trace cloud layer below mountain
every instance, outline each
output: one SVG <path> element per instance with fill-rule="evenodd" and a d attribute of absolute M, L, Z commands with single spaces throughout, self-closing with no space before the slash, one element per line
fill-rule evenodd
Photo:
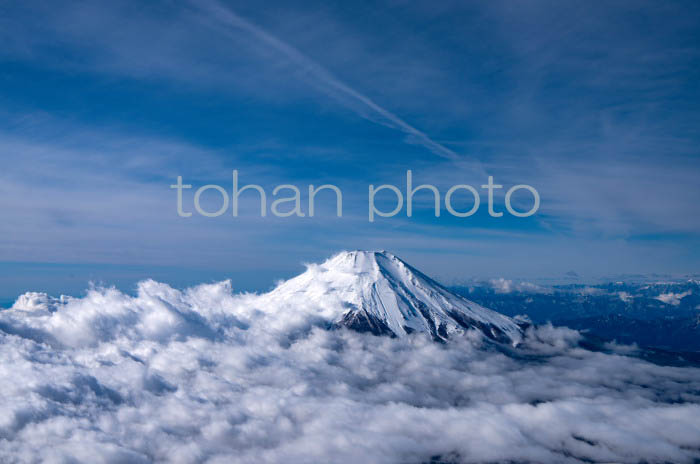
<path fill-rule="evenodd" d="M 700 369 L 658 366 L 624 355 L 630 348 L 613 346 L 611 354 L 587 351 L 579 346 L 580 333 L 549 326 L 529 330 L 522 346 L 511 352 L 496 349 L 475 332 L 440 345 L 420 336 L 397 339 L 323 328 L 324 319 L 309 317 L 309 311 L 261 307 L 259 296 L 233 293 L 229 282 L 202 285 L 181 291 L 153 281 L 143 281 L 134 297 L 112 289 L 91 289 L 85 297 L 54 299 L 40 293 L 23 294 L 11 309 L 0 311 L 0 460 L 4 462 L 343 462 L 424 462 L 436 457 L 457 462 L 526 461 L 535 462 L 613 461 L 618 462 L 659 461 L 690 462 L 700 457 Z"/>

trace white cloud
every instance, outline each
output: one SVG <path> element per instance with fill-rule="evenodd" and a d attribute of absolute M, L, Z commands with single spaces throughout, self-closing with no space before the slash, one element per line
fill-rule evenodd
<path fill-rule="evenodd" d="M 524 292 L 525 293 L 548 293 L 550 290 L 533 283 L 524 281 L 519 282 L 515 282 L 512 280 L 508 279 L 502 278 L 493 279 L 489 280 L 490 286 L 498 293 Z"/>
<path fill-rule="evenodd" d="M 576 292 L 580 294 L 585 296 L 602 295 L 606 293 L 604 290 L 599 288 L 586 286 L 587 287 L 579 288 L 581 289 L 576 289 Z"/>
<path fill-rule="evenodd" d="M 618 291 L 618 295 L 621 300 L 626 303 L 630 302 L 633 298 L 633 296 L 629 294 L 630 293 L 624 291 L 620 291 L 619 293 Z"/>
<path fill-rule="evenodd" d="M 82 298 L 55 300 L 40 294 L 24 294 L 12 309 L 0 311 L 0 461 L 66 462 L 72 460 L 96 462 L 424 462 L 435 456 L 467 462 L 499 461 L 574 462 L 582 460 L 623 462 L 654 461 L 690 462 L 700 457 L 700 398 L 694 386 L 700 383 L 699 369 L 664 367 L 620 355 L 589 352 L 578 347 L 579 333 L 549 326 L 529 330 L 517 357 L 493 348 L 476 333 L 440 345 L 421 337 L 396 339 L 323 328 L 324 320 L 310 319 L 299 311 L 267 311 L 257 295 L 233 295 L 230 282 L 202 285 L 181 291 L 153 281 L 144 281 L 134 297 L 112 289 L 92 289 Z"/>
<path fill-rule="evenodd" d="M 499 293 L 509 293 L 513 291 L 513 281 L 508 279 L 501 278 L 495 279 L 491 279 L 489 282 L 494 290 Z"/>
<path fill-rule="evenodd" d="M 661 294 L 654 299 L 656 299 L 664 303 L 676 306 L 680 305 L 680 300 L 689 295 L 693 293 L 689 290 L 681 293 L 674 293 L 672 292 Z"/>

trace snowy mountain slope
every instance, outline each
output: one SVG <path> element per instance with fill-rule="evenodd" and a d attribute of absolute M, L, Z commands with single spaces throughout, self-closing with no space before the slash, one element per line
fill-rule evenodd
<path fill-rule="evenodd" d="M 144 463 L 181 462 L 262 463 L 295 462 L 383 463 L 392 462 L 659 462 L 692 463 L 700 460 L 700 369 L 657 365 L 629 356 L 635 348 L 609 344 L 610 353 L 589 351 L 577 331 L 546 325 L 527 330 L 518 349 L 486 349 L 481 337 L 453 336 L 445 344 L 431 343 L 429 337 L 476 327 L 488 335 L 517 333 L 511 320 L 455 296 L 393 256 L 383 253 L 344 253 L 265 294 L 236 294 L 230 281 L 203 284 L 180 290 L 152 280 L 141 281 L 133 295 L 112 288 L 96 287 L 77 297 L 53 298 L 43 293 L 28 292 L 0 315 L 0 462 L 112 462 Z M 379 337 L 348 330 L 321 330 L 331 321 L 347 325 L 370 323 L 369 329 L 422 330 L 426 336 L 410 339 Z"/>
<path fill-rule="evenodd" d="M 481 306 L 453 293 L 395 256 L 387 252 L 351 251 L 339 253 L 320 265 L 311 265 L 306 272 L 281 284 L 271 292 L 261 296 L 263 306 L 280 310 L 306 310 L 335 324 L 358 330 L 401 337 L 413 332 L 427 333 L 435 340 L 444 340 L 454 333 L 461 333 L 469 329 L 477 329 L 489 338 L 516 345 L 521 339 L 521 328 L 510 318 Z"/>

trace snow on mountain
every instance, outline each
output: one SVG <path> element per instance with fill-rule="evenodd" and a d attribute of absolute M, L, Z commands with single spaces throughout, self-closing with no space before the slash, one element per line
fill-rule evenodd
<path fill-rule="evenodd" d="M 479 305 L 451 292 L 389 252 L 351 251 L 339 253 L 320 265 L 310 265 L 306 272 L 281 284 L 271 292 L 261 297 L 264 307 L 279 311 L 306 310 L 335 324 L 357 330 L 402 337 L 410 333 L 417 332 L 429 334 L 434 340 L 444 340 L 454 333 L 462 333 L 470 329 L 478 330 L 491 339 L 516 345 L 521 340 L 522 330 L 513 319 Z"/>
<path fill-rule="evenodd" d="M 520 333 L 514 321 L 459 297 L 388 253 L 349 252 L 338 255 L 263 295 L 235 293 L 231 281 L 203 284 L 180 290 L 152 280 L 141 281 L 134 294 L 97 286 L 76 297 L 53 298 L 43 293 L 28 292 L 0 314 L 0 462 L 126 462 L 130 463 L 195 462 L 221 463 L 334 462 L 342 463 L 455 462 L 697 462 L 700 457 L 700 369 L 659 366 L 628 356 L 632 349 L 611 344 L 614 355 L 586 350 L 577 331 L 546 325 L 527 329 L 517 350 L 484 349 L 485 337 L 455 336 L 442 345 L 430 340 L 472 327 L 493 338 L 514 342 Z M 376 337 L 352 330 L 323 330 L 333 323 L 397 336 Z M 427 336 L 404 337 L 411 329 Z"/>

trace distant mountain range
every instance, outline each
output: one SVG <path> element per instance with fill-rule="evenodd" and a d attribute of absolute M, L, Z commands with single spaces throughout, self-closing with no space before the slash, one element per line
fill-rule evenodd
<path fill-rule="evenodd" d="M 700 351 L 700 281 L 694 280 L 673 282 L 638 283 L 619 282 L 591 285 L 580 284 L 545 287 L 523 283 L 510 283 L 504 286 L 503 281 L 483 282 L 468 286 L 454 287 L 452 290 L 480 304 L 510 316 L 526 314 L 536 323 L 550 322 L 583 331 L 605 339 L 627 344 L 636 343 L 640 346 L 683 351 Z"/>

